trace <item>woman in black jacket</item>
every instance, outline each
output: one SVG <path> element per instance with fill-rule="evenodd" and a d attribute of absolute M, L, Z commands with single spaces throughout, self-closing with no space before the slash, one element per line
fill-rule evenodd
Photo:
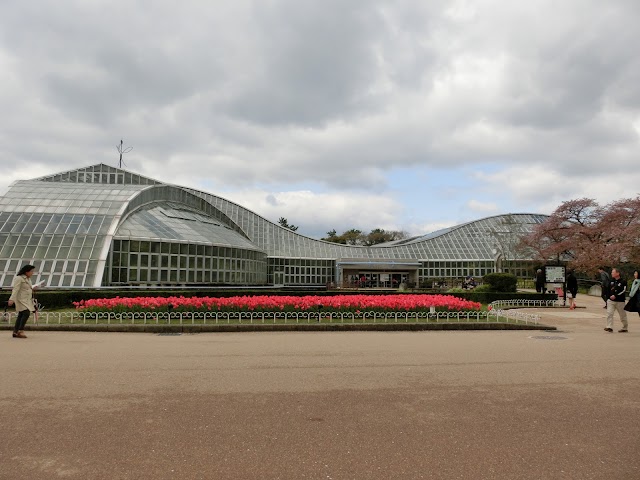
<path fill-rule="evenodd" d="M 629 295 L 628 301 L 624 308 L 625 311 L 632 312 L 637 312 L 640 316 L 640 284 L 639 271 L 635 269 L 634 274 L 634 278 Z"/>
<path fill-rule="evenodd" d="M 577 279 L 574 274 L 573 270 L 569 270 L 567 276 L 566 283 L 567 293 L 571 295 L 569 298 L 570 304 L 570 309 L 572 310 L 576 308 L 575 300 L 577 295 L 578 289 L 578 284 Z"/>

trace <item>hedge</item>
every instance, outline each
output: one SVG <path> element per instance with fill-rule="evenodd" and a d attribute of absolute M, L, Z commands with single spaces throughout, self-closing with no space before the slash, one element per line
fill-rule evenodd
<path fill-rule="evenodd" d="M 492 273 L 484 276 L 483 279 L 483 283 L 490 285 L 491 290 L 495 292 L 516 292 L 517 288 L 517 278 L 515 275 L 508 273 Z"/>

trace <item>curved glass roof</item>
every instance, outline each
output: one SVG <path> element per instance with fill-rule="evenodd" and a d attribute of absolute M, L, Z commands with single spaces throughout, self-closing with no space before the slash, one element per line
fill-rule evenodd
<path fill-rule="evenodd" d="M 153 204 L 147 205 L 129 215 L 118 228 L 115 234 L 116 238 L 132 238 L 209 244 L 257 250 L 250 241 L 220 221 L 186 206 L 172 202 L 158 202 Z"/>
<path fill-rule="evenodd" d="M 117 232 L 120 237 L 125 236 L 127 231 L 138 229 L 138 233 L 156 236 L 159 232 L 150 230 L 150 221 L 143 221 L 145 205 L 160 201 L 169 202 L 168 211 L 191 210 L 192 218 L 209 219 L 207 234 L 211 240 L 205 239 L 204 231 L 177 225 L 181 220 L 168 217 L 166 233 L 170 233 L 171 225 L 182 230 L 174 232 L 167 240 L 200 241 L 215 245 L 227 245 L 258 250 L 237 226 L 223 213 L 202 199 L 181 188 L 169 185 L 129 172 L 101 164 L 31 180 L 14 182 L 0 202 L 0 285 L 9 286 L 20 265 L 32 261 L 39 271 L 37 282 L 44 276 L 48 286 L 100 286 L 113 236 Z M 130 222 L 120 231 L 122 220 Z M 201 217 L 195 217 L 193 212 L 199 212 Z"/>
<path fill-rule="evenodd" d="M 514 250 L 515 245 L 511 245 L 515 237 L 530 232 L 534 225 L 544 221 L 548 216 L 539 214 L 508 214 L 491 217 L 440 230 L 427 235 L 385 246 L 375 246 L 371 247 L 342 245 L 309 238 L 273 223 L 247 209 L 227 200 L 208 193 L 189 189 L 194 193 L 205 199 L 225 214 L 246 233 L 249 238 L 272 257 L 303 258 L 360 258 L 365 259 L 386 258 L 436 260 L 458 259 L 465 260 L 494 260 L 496 255 L 495 251 L 505 250 L 510 243 L 510 250 Z M 510 258 L 520 258 L 519 253 L 515 251 L 510 251 Z"/>

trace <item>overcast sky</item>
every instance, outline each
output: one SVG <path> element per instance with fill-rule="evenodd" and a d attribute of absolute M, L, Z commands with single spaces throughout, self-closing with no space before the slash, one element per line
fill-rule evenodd
<path fill-rule="evenodd" d="M 236 202 L 274 221 L 284 216 L 304 234 L 318 238 L 330 230 L 386 228 L 418 234 L 486 216 L 510 212 L 549 213 L 563 200 L 589 196 L 603 203 L 640 194 L 640 1 L 634 0 L 439 1 L 435 0 L 276 0 L 192 1 L 4 0 L 0 2 L 0 192 L 14 181 L 99 163 L 118 166 L 116 146 L 121 138 L 134 149 L 124 157 L 128 169 L 160 180 L 206 190 Z"/>

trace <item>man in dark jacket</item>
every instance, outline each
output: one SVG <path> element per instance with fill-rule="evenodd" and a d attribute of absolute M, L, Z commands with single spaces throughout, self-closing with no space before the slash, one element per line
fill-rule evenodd
<path fill-rule="evenodd" d="M 610 280 L 610 275 L 606 272 L 604 267 L 599 267 L 598 269 L 599 277 L 601 285 L 601 296 L 605 304 L 603 308 L 607 308 L 607 301 L 609 296 Z"/>
<path fill-rule="evenodd" d="M 626 286 L 627 288 L 626 281 L 622 279 L 618 270 L 614 268 L 611 274 L 612 279 L 610 284 L 609 293 L 609 298 L 607 302 L 607 325 L 604 330 L 608 332 L 613 332 L 613 320 L 614 312 L 617 310 L 624 328 L 619 330 L 620 333 L 624 333 L 628 332 L 628 324 L 626 312 L 624 309 Z"/>

